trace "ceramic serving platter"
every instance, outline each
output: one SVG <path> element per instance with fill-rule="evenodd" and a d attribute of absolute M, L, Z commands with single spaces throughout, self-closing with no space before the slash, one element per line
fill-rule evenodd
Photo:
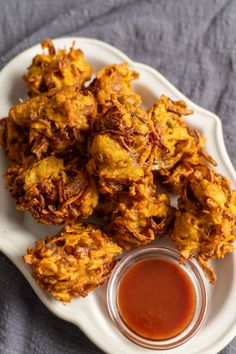
<path fill-rule="evenodd" d="M 141 348 L 130 342 L 117 331 L 109 316 L 106 303 L 106 285 L 94 291 L 85 298 L 77 299 L 66 305 L 56 301 L 40 289 L 31 276 L 29 267 L 23 263 L 21 256 L 25 253 L 27 246 L 34 244 L 35 240 L 57 232 L 58 228 L 44 225 L 36 224 L 29 214 L 16 211 L 15 204 L 4 187 L 3 173 L 7 166 L 5 157 L 1 148 L 0 158 L 0 249 L 16 266 L 23 274 L 45 306 L 57 316 L 75 324 L 84 332 L 86 336 L 105 352 L 111 354 L 131 354 L 152 353 L 153 351 Z M 84 51 L 86 58 L 96 71 L 101 67 L 105 65 L 127 61 L 132 69 L 137 70 L 140 74 L 140 80 L 134 83 L 134 89 L 142 96 L 145 108 L 149 108 L 160 95 L 164 94 L 175 100 L 184 99 L 190 107 L 194 110 L 194 114 L 185 119 L 192 127 L 197 129 L 207 137 L 207 150 L 218 163 L 218 170 L 232 181 L 233 186 L 236 187 L 236 175 L 225 148 L 220 119 L 214 114 L 209 112 L 190 101 L 159 73 L 149 66 L 135 62 L 117 49 L 103 42 L 87 38 L 61 38 L 54 40 L 55 47 L 69 47 L 73 41 Z M 208 284 L 209 304 L 207 316 L 204 324 L 198 333 L 188 342 L 181 347 L 169 350 L 167 354 L 215 354 L 230 342 L 236 334 L 236 313 L 235 309 L 236 289 L 236 251 L 231 254 L 227 255 L 224 260 L 214 262 L 213 266 L 218 278 L 217 284 L 213 287 Z M 30 64 L 33 57 L 41 51 L 40 45 L 36 45 L 20 54 L 8 63 L 0 73 L 0 117 L 7 116 L 10 107 L 23 99 L 27 98 L 25 85 L 21 78 Z M 157 243 L 166 244 L 169 240 L 162 240 Z"/>

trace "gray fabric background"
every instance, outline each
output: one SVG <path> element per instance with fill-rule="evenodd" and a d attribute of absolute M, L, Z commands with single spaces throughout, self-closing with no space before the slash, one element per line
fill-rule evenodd
<path fill-rule="evenodd" d="M 0 0 L 0 66 L 2 66 L 19 52 L 47 37 L 56 37 L 68 35 L 88 36 L 104 40 L 122 50 L 135 60 L 151 65 L 163 74 L 187 96 L 200 105 L 218 114 L 222 119 L 226 144 L 232 162 L 236 167 L 236 121 L 235 117 L 236 109 L 236 1 L 192 0 L 166 0 L 161 1 L 127 0 L 83 0 L 79 1 L 73 0 Z M 0 254 L 0 354 L 67 353 L 101 353 L 75 326 L 56 318 L 43 306 L 19 272 L 6 257 Z M 236 339 L 221 352 L 221 354 L 236 354 Z"/>

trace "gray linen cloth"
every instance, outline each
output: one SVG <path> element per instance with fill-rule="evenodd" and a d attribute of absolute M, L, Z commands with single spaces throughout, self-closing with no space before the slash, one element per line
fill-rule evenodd
<path fill-rule="evenodd" d="M 122 50 L 133 59 L 150 65 L 157 69 L 187 96 L 200 105 L 218 114 L 222 120 L 226 145 L 233 164 L 236 166 L 236 121 L 235 117 L 236 107 L 236 1 L 198 0 L 166 0 L 161 1 L 127 0 L 59 0 L 0 0 L 0 63 L 1 67 L 17 54 L 27 48 L 39 42 L 46 37 L 57 37 L 71 35 L 93 37 L 107 42 Z M 65 353 L 102 353 L 76 327 L 55 317 L 43 306 L 21 274 L 5 256 L 0 253 L 0 354 Z M 221 352 L 221 354 L 236 354 L 236 339 Z"/>

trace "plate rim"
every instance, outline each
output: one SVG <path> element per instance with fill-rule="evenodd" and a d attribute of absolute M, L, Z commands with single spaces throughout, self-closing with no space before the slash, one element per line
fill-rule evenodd
<path fill-rule="evenodd" d="M 175 95 L 186 102 L 190 107 L 204 115 L 206 115 L 214 120 L 216 130 L 215 134 L 217 139 L 217 145 L 220 146 L 219 153 L 224 161 L 229 171 L 232 180 L 236 183 L 236 173 L 227 151 L 226 148 L 223 135 L 222 123 L 220 119 L 217 115 L 198 105 L 193 102 L 188 98 L 157 70 L 150 66 L 133 60 L 120 50 L 108 43 L 104 41 L 88 37 L 70 36 L 55 37 L 51 40 L 56 44 L 61 41 L 75 41 L 94 44 L 103 48 L 113 53 L 122 60 L 127 62 L 132 66 L 146 70 L 153 74 L 156 78 L 173 91 Z M 12 255 L 15 251 L 17 253 L 13 246 L 11 247 L 7 244 L 6 248 L 1 246 L 5 244 L 0 244 L 0 251 L 9 258 L 12 263 L 18 268 L 33 289 L 40 300 L 53 314 L 62 319 L 74 324 L 99 348 L 104 351 L 106 350 L 103 346 L 97 339 L 96 335 L 94 335 L 78 323 L 78 322 L 68 315 L 63 316 L 59 308 L 58 304 L 51 305 L 51 299 L 45 296 L 44 292 L 40 289 L 27 270 L 26 264 L 25 265 Z M 233 325 L 226 335 L 220 338 L 214 345 L 209 348 L 206 348 L 208 354 L 210 353 L 215 354 L 229 344 L 229 343 L 236 335 L 236 319 Z M 0 71 L 0 80 L 5 71 L 19 59 L 19 57 L 25 55 L 40 46 L 40 42 L 22 51 L 5 64 Z"/>

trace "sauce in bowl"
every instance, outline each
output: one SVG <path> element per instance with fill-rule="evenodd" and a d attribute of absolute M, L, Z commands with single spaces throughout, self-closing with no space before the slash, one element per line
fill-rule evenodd
<path fill-rule="evenodd" d="M 196 307 L 196 293 L 191 281 L 185 271 L 178 265 L 170 261 L 161 259 L 147 259 L 139 261 L 130 267 L 125 273 L 120 280 L 117 295 L 117 303 L 122 319 L 131 330 L 143 337 L 154 340 L 164 340 L 176 336 L 188 326 L 194 315 Z"/>
<path fill-rule="evenodd" d="M 190 260 L 180 263 L 180 257 L 178 252 L 174 249 L 167 247 L 155 245 L 151 245 L 142 248 L 136 249 L 128 253 L 118 262 L 113 271 L 109 280 L 107 291 L 107 302 L 109 313 L 114 324 L 119 331 L 128 339 L 141 347 L 158 350 L 164 350 L 179 347 L 193 337 L 202 325 L 206 314 L 208 301 L 206 285 L 201 269 Z"/>

